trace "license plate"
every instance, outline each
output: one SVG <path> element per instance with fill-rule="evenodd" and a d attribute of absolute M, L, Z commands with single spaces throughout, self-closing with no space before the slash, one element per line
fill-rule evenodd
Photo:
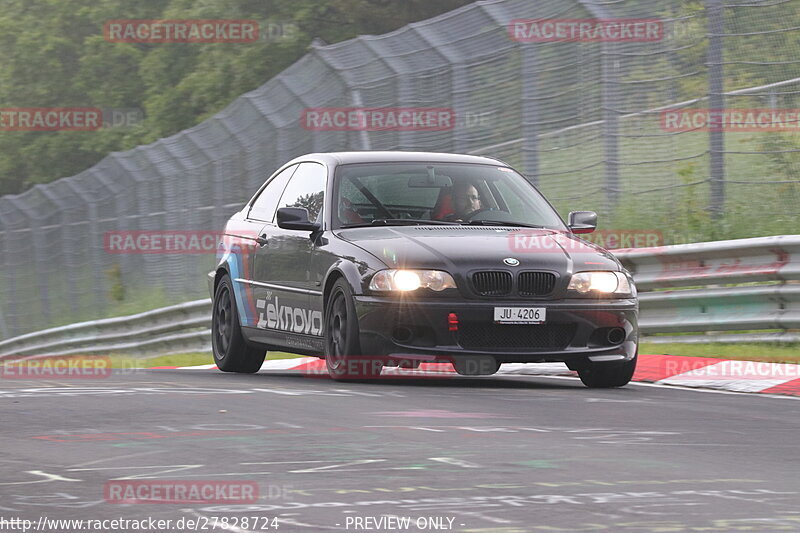
<path fill-rule="evenodd" d="M 521 324 L 544 324 L 546 317 L 546 308 L 519 307 L 494 307 L 494 323 Z"/>

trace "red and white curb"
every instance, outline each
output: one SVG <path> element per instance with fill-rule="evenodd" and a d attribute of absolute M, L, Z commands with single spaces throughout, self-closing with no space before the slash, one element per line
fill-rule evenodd
<path fill-rule="evenodd" d="M 800 365 L 664 355 L 640 355 L 633 381 L 714 390 L 800 396 Z M 325 362 L 315 357 L 296 358 L 265 361 L 261 371 L 288 371 L 322 376 L 326 374 Z M 542 376 L 568 376 L 577 377 L 576 373 L 567 369 L 563 363 L 540 363 L 536 364 L 508 363 L 501 366 L 499 374 Z M 384 375 L 408 376 L 421 375 L 451 374 L 455 371 L 449 363 L 422 363 L 417 371 L 394 368 L 384 368 Z M 188 369 L 199 370 L 214 369 L 216 365 L 201 365 L 188 367 L 155 367 L 161 369 Z"/>

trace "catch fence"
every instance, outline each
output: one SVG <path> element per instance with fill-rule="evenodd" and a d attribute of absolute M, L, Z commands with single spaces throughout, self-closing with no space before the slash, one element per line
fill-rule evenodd
<path fill-rule="evenodd" d="M 796 170 L 800 143 L 791 109 L 800 107 L 800 2 L 796 0 L 623 0 L 592 2 L 585 0 L 485 0 L 381 36 L 366 36 L 333 45 L 314 44 L 309 53 L 281 74 L 197 126 L 149 145 L 110 155 L 83 173 L 0 199 L 0 337 L 4 338 L 63 324 L 155 308 L 206 297 L 205 274 L 212 266 L 215 254 L 109 253 L 106 236 L 111 232 L 216 231 L 281 163 L 306 152 L 350 150 L 418 150 L 483 154 L 501 158 L 520 169 L 551 199 L 562 214 L 574 209 L 592 209 L 601 213 L 601 228 L 648 229 L 662 231 L 666 244 L 800 232 L 800 184 Z M 381 131 L 312 129 L 303 120 L 305 110 L 322 108 L 444 108 L 453 111 L 455 123 L 450 129 Z M 546 22 L 578 20 L 657 21 L 661 34 L 650 40 L 581 38 L 568 42 L 548 37 Z M 779 114 L 780 126 L 710 127 L 696 123 L 706 110 L 772 110 Z M 666 111 L 689 113 L 667 122 Z"/>

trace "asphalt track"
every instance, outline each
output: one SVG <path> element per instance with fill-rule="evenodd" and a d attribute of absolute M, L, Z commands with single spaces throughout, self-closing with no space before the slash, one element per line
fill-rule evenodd
<path fill-rule="evenodd" d="M 95 380 L 47 381 L 1 380 L 0 389 L 0 519 L 25 518 L 41 531 L 74 531 L 77 527 L 46 528 L 51 519 L 196 519 L 194 527 L 149 530 L 277 531 L 283 531 L 447 531 L 511 533 L 572 531 L 649 532 L 800 531 L 800 428 L 800 400 L 756 395 L 702 392 L 638 384 L 615 390 L 587 390 L 576 379 L 522 376 L 398 378 L 342 384 L 323 378 L 276 372 L 237 376 L 212 370 L 141 370 Z M 256 503 L 116 503 L 103 490 L 113 482 L 221 481 L 258 483 Z M 8 523 L 0 531 L 21 531 Z"/>

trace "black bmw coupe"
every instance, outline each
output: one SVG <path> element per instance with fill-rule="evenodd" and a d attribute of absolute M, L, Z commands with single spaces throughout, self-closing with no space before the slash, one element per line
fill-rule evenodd
<path fill-rule="evenodd" d="M 565 362 L 588 387 L 618 387 L 629 383 L 636 365 L 638 340 L 636 288 L 630 275 L 611 253 L 577 237 L 595 230 L 598 216 L 590 211 L 571 212 L 567 224 L 529 181 L 505 163 L 488 157 L 418 152 L 347 152 L 309 154 L 292 160 L 276 171 L 244 207 L 229 219 L 218 247 L 218 262 L 208 279 L 213 301 L 212 337 L 215 362 L 222 371 L 257 372 L 270 349 L 323 357 L 334 380 L 376 378 L 385 365 L 415 367 L 421 362 L 451 362 L 461 375 L 490 375 L 506 362 Z"/>

